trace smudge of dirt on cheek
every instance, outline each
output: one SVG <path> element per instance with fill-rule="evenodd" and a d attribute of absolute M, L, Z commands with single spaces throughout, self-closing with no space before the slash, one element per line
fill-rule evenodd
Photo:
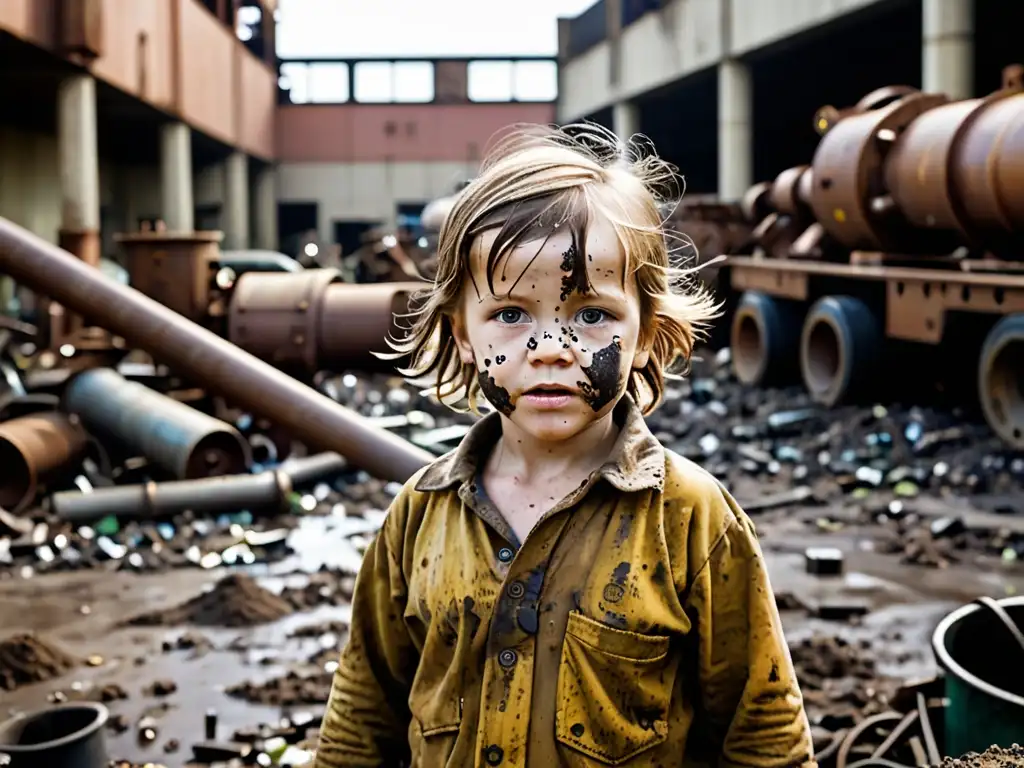
<path fill-rule="evenodd" d="M 621 365 L 621 342 L 617 336 L 608 346 L 594 353 L 591 365 L 581 368 L 590 382 L 577 382 L 585 400 L 595 412 L 599 411 L 618 397 L 622 378 Z"/>
<path fill-rule="evenodd" d="M 514 411 L 515 407 L 510 394 L 507 390 L 496 383 L 494 377 L 490 375 L 488 370 L 483 370 L 478 372 L 478 382 L 481 390 L 488 401 L 503 415 L 508 416 Z"/>
<path fill-rule="evenodd" d="M 561 266 L 561 271 L 568 274 L 562 277 L 561 300 L 566 301 L 570 295 L 575 292 L 582 294 L 586 293 L 590 287 L 587 274 L 585 258 L 579 248 L 573 243 L 563 254 L 563 260 Z"/>

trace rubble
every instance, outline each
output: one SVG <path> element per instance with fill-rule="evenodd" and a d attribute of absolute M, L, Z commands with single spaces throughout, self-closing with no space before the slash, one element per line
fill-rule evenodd
<path fill-rule="evenodd" d="M 982 753 L 970 752 L 958 758 L 947 758 L 940 764 L 939 768 L 1016 768 L 1024 766 L 1024 747 L 1015 744 L 1009 747 L 991 746 Z"/>
<path fill-rule="evenodd" d="M 0 640 L 0 689 L 10 691 L 20 686 L 56 678 L 79 665 L 79 661 L 39 636 L 32 634 L 19 634 Z"/>
<path fill-rule="evenodd" d="M 867 717 L 887 710 L 890 699 L 899 683 L 877 674 L 872 646 L 868 642 L 851 643 L 839 637 L 815 636 L 789 646 L 810 721 L 830 731 L 835 731 L 852 726 Z"/>
<path fill-rule="evenodd" d="M 251 577 L 241 574 L 230 574 L 222 579 L 210 590 L 181 605 L 166 610 L 143 614 L 127 620 L 127 624 L 134 626 L 171 626 L 185 624 L 201 626 L 246 627 L 278 620 L 292 613 L 294 609 L 286 600 L 259 586 Z"/>

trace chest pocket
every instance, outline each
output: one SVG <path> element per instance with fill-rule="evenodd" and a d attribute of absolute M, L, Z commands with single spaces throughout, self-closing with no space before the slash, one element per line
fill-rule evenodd
<path fill-rule="evenodd" d="M 563 646 L 558 681 L 559 706 L 556 718 L 556 736 L 559 742 L 604 764 L 619 765 L 667 739 L 667 718 L 678 660 L 669 655 L 670 637 L 652 636 L 611 628 L 575 612 L 570 613 Z"/>

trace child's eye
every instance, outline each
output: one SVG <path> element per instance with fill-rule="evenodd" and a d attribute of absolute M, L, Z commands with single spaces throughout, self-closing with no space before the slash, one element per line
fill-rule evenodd
<path fill-rule="evenodd" d="M 497 313 L 496 317 L 501 323 L 510 324 L 515 324 L 521 322 L 524 318 L 524 314 L 522 310 L 511 308 L 506 308 Z"/>
<path fill-rule="evenodd" d="M 601 309 L 591 308 L 586 308 L 577 313 L 577 322 L 583 325 L 595 325 L 606 319 L 607 313 Z"/>

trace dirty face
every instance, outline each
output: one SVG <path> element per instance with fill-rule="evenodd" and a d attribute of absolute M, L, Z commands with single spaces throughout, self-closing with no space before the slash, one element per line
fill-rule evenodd
<path fill-rule="evenodd" d="M 611 224 L 594 220 L 589 226 L 585 248 L 577 247 L 567 226 L 546 240 L 521 244 L 498 263 L 493 276 L 494 294 L 488 287 L 486 260 L 497 231 L 486 232 L 475 241 L 471 257 L 472 282 L 464 286 L 460 309 L 453 321 L 461 360 L 476 367 L 481 390 L 490 403 L 513 424 L 536 439 L 553 442 L 567 440 L 607 416 L 626 389 L 630 369 L 646 366 L 649 354 L 638 346 L 640 331 L 640 304 L 634 279 L 624 280 L 625 257 Z"/>

